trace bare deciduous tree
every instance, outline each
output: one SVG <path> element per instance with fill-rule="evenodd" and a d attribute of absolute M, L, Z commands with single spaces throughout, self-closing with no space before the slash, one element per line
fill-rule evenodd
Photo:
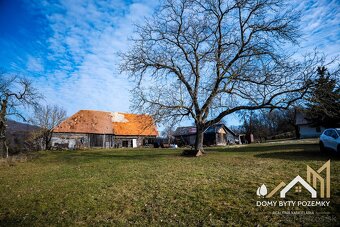
<path fill-rule="evenodd" d="M 6 121 L 8 116 L 16 116 L 26 120 L 22 113 L 23 108 L 31 106 L 36 106 L 38 101 L 41 97 L 30 81 L 24 78 L 14 75 L 8 75 L 4 73 L 0 73 L 0 103 L 1 107 L 0 114 L 0 148 L 2 151 L 3 157 L 8 158 L 8 147 L 6 141 L 6 127 L 7 129 Z"/>
<path fill-rule="evenodd" d="M 188 116 L 194 119 L 197 130 L 196 143 L 195 148 L 199 155 L 203 150 L 203 133 L 206 128 L 218 122 L 226 116 L 241 110 L 248 110 L 286 108 L 299 99 L 305 94 L 310 85 L 310 77 L 319 59 L 316 54 L 309 55 L 299 62 L 292 58 L 292 54 L 283 48 L 289 44 L 296 44 L 298 36 L 298 13 L 281 0 L 166 0 L 154 16 L 146 20 L 143 25 L 137 26 L 136 35 L 133 39 L 133 45 L 130 50 L 122 54 L 121 70 L 126 72 L 137 81 L 137 85 L 133 91 L 133 109 L 151 114 L 166 121 L 182 118 Z"/>
<path fill-rule="evenodd" d="M 63 108 L 56 105 L 52 106 L 49 105 L 43 106 L 40 105 L 34 109 L 34 114 L 32 118 L 30 120 L 33 124 L 41 128 L 33 132 L 33 135 L 34 139 L 40 139 L 42 140 L 42 144 L 44 149 L 49 150 L 51 149 L 51 140 L 53 133 L 53 129 L 63 121 L 66 117 L 66 112 Z"/>
<path fill-rule="evenodd" d="M 264 110 L 248 113 L 250 112 L 243 113 L 243 119 L 244 119 L 242 127 L 243 132 L 248 134 L 253 133 L 255 140 L 264 141 L 270 138 L 281 138 L 285 136 L 293 137 L 296 129 L 295 126 L 295 108 L 290 108 L 285 110 L 274 110 L 272 111 Z"/>
<path fill-rule="evenodd" d="M 171 123 L 167 125 L 164 129 L 161 134 L 161 136 L 167 139 L 167 143 L 170 144 L 174 139 L 175 126 L 174 122 L 169 122 Z"/>

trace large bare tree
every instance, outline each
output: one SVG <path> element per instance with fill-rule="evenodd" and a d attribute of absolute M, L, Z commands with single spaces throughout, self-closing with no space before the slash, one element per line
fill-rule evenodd
<path fill-rule="evenodd" d="M 6 127 L 7 129 L 6 121 L 8 116 L 14 116 L 19 117 L 25 120 L 25 116 L 21 112 L 27 107 L 32 106 L 36 106 L 41 96 L 29 80 L 15 75 L 9 75 L 2 72 L 0 74 L 0 103 L 1 107 L 0 114 L 0 150 L 3 154 L 3 157 L 8 158 L 8 147 L 6 141 Z"/>
<path fill-rule="evenodd" d="M 56 105 L 52 106 L 50 105 L 42 106 L 44 105 L 39 105 L 34 109 L 34 113 L 32 118 L 30 120 L 33 124 L 39 127 L 39 129 L 33 132 L 33 139 L 40 140 L 42 141 L 42 145 L 45 150 L 50 150 L 51 148 L 51 140 L 53 133 L 53 129 L 63 121 L 66 117 L 66 112 L 63 108 Z"/>
<path fill-rule="evenodd" d="M 127 72 L 131 77 L 136 79 L 137 85 L 133 91 L 133 108 L 139 111 L 146 112 L 166 121 L 182 118 L 187 115 L 194 120 L 197 128 L 196 144 L 195 148 L 199 155 L 203 149 L 203 133 L 206 128 L 218 122 L 226 116 L 241 110 L 248 110 L 286 108 L 304 95 L 309 87 L 310 83 L 310 77 L 319 59 L 316 55 L 305 56 L 301 61 L 294 60 L 291 52 L 286 49 L 290 44 L 297 44 L 298 32 L 298 13 L 281 0 L 164 0 L 156 14 L 137 27 L 132 46 L 130 50 L 122 54 L 121 70 Z"/>

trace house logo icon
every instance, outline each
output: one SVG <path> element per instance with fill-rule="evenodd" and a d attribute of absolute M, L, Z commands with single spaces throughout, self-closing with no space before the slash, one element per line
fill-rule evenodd
<path fill-rule="evenodd" d="M 312 198 L 318 198 L 318 194 L 320 198 L 330 198 L 330 160 L 329 160 L 316 171 L 307 165 L 307 173 L 306 180 L 302 178 L 302 177 L 298 175 L 291 181 L 287 184 L 283 181 L 278 185 L 267 195 L 267 187 L 263 184 L 258 188 L 256 194 L 260 197 L 266 198 L 270 198 L 280 190 L 279 194 L 281 198 L 285 198 L 288 191 L 295 187 L 295 192 L 302 192 L 302 187 L 306 189 L 310 194 Z M 320 174 L 325 171 L 325 179 Z"/>

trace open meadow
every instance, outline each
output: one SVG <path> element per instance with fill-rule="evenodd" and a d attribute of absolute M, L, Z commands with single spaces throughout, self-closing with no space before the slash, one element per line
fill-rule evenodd
<path fill-rule="evenodd" d="M 196 158 L 180 156 L 181 149 L 106 149 L 74 151 L 47 151 L 39 152 L 38 156 L 25 162 L 0 162 L 0 226 L 93 225 L 180 225 L 184 226 L 225 225 L 247 226 L 288 224 L 293 225 L 307 224 L 316 225 L 340 225 L 340 158 L 329 153 L 320 153 L 317 142 L 308 140 L 213 148 L 206 148 L 207 155 Z M 316 170 L 331 158 L 331 195 L 329 207 L 256 207 L 256 200 L 279 200 L 279 194 L 270 199 L 260 199 L 256 194 L 256 189 L 264 183 L 270 191 L 282 181 L 287 183 L 297 175 L 306 178 L 306 164 Z M 285 200 L 313 200 L 307 192 L 297 194 L 292 190 Z M 281 211 L 307 211 L 311 214 L 282 214 Z"/>

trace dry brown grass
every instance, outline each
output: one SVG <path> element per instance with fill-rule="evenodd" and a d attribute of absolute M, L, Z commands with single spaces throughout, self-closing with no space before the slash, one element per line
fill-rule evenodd
<path fill-rule="evenodd" d="M 256 189 L 264 182 L 270 190 L 282 180 L 288 182 L 298 174 L 305 176 L 307 164 L 316 169 L 331 157 L 332 185 L 331 207 L 326 208 L 290 208 L 294 210 L 321 212 L 330 212 L 320 217 L 336 216 L 335 220 L 323 221 L 321 225 L 339 225 L 340 183 L 340 159 L 327 153 L 319 153 L 316 142 L 299 142 L 297 143 L 284 143 L 258 144 L 238 147 L 220 148 L 208 148 L 208 154 L 198 158 L 181 157 L 181 149 L 127 149 L 48 152 L 41 152 L 38 158 L 23 163 L 17 162 L 14 166 L 0 165 L 0 225 L 24 225 L 35 226 L 58 225 L 140 225 L 144 226 L 165 225 L 195 226 L 206 225 L 230 225 L 243 226 L 266 225 L 320 225 L 318 215 L 292 216 L 274 214 L 279 208 L 257 207 Z M 293 193 L 288 199 L 310 199 L 305 193 L 302 197 Z"/>

